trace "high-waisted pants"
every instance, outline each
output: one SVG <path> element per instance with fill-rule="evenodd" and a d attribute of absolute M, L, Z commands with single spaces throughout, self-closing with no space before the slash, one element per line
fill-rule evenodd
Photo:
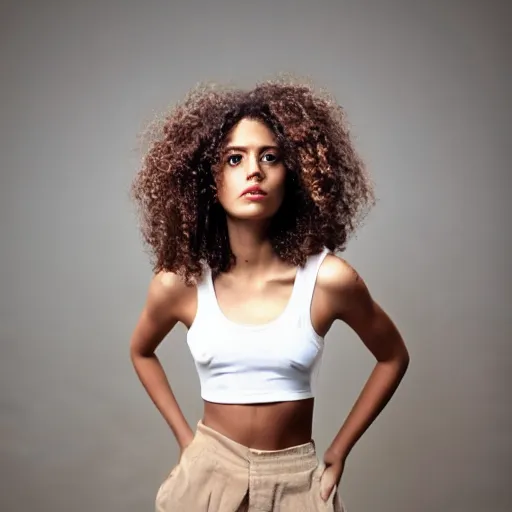
<path fill-rule="evenodd" d="M 230 439 L 199 421 L 193 441 L 185 448 L 180 460 L 159 488 L 156 497 L 156 512 L 340 512 L 347 512 L 336 487 L 325 502 L 320 495 L 320 477 L 326 466 L 318 460 L 314 442 L 274 451 L 265 451 L 249 448 Z"/>

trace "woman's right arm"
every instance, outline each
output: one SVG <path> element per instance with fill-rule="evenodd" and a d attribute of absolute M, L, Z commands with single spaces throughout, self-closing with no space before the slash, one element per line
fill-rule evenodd
<path fill-rule="evenodd" d="M 130 357 L 136 372 L 141 382 L 151 399 L 170 427 L 179 445 L 181 452 L 192 440 L 194 435 L 183 414 L 177 402 L 162 366 L 155 352 L 156 348 L 177 323 L 183 318 L 186 302 L 190 297 L 190 288 L 187 288 L 180 278 L 174 274 L 161 272 L 157 274 L 152 278 L 147 295 L 146 302 L 136 325 L 130 341 Z"/>

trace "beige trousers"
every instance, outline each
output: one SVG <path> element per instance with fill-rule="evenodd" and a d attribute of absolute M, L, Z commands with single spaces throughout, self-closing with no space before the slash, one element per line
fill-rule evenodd
<path fill-rule="evenodd" d="M 199 422 L 193 440 L 187 447 L 180 460 L 159 488 L 156 497 L 156 512 L 342 512 L 346 512 L 337 489 L 333 490 L 326 502 L 320 496 L 320 477 L 325 467 L 317 458 L 314 442 L 275 451 L 264 451 L 247 448 Z"/>

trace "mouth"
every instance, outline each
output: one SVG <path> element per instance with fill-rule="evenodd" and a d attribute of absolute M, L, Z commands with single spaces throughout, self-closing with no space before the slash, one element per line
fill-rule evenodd
<path fill-rule="evenodd" d="M 241 195 L 243 198 L 244 196 L 251 197 L 262 197 L 266 196 L 266 192 L 262 190 L 259 186 L 253 186 L 244 190 Z"/>

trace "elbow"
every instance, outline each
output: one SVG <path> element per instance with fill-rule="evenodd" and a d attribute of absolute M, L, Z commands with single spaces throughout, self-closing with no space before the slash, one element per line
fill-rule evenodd
<path fill-rule="evenodd" d="M 137 344 L 131 343 L 130 342 L 129 351 L 129 356 L 132 363 L 134 365 L 144 357 L 145 355 Z"/>
<path fill-rule="evenodd" d="M 129 352 L 129 357 L 132 364 L 134 366 L 136 365 L 137 361 L 140 356 L 140 352 L 136 350 L 132 347 L 130 345 Z"/>
<path fill-rule="evenodd" d="M 409 366 L 410 362 L 410 355 L 407 349 L 407 348 L 404 347 L 403 349 L 397 357 L 397 364 L 401 370 L 402 374 L 405 374 Z"/>
<path fill-rule="evenodd" d="M 409 366 L 410 362 L 410 356 L 408 351 L 406 347 L 402 346 L 399 350 L 395 350 L 393 354 L 380 361 L 392 366 L 396 372 L 403 375 L 407 370 Z"/>
<path fill-rule="evenodd" d="M 135 365 L 142 360 L 153 357 L 155 355 L 155 351 L 150 349 L 145 349 L 138 344 L 131 343 L 129 349 L 129 356 L 131 361 L 133 365 Z"/>

